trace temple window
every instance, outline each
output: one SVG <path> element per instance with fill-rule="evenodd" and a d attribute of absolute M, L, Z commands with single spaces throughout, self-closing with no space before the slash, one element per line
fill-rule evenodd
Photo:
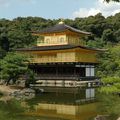
<path fill-rule="evenodd" d="M 48 43 L 49 45 L 50 40 L 48 37 L 46 40 L 47 45 Z"/>
<path fill-rule="evenodd" d="M 60 43 L 63 43 L 64 42 L 64 38 L 62 36 L 60 39 Z"/>

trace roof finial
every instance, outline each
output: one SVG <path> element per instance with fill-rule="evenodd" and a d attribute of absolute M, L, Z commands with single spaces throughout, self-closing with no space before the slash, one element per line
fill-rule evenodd
<path fill-rule="evenodd" d="M 64 24 L 64 19 L 61 18 L 59 23 L 57 24 Z"/>

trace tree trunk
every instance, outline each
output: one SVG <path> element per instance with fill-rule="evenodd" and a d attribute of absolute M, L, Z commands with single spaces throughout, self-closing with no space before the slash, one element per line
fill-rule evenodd
<path fill-rule="evenodd" d="M 6 82 L 6 86 L 8 86 L 11 79 L 10 77 Z"/>

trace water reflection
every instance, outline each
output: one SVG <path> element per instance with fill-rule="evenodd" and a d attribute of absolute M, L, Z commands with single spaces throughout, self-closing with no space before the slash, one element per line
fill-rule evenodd
<path fill-rule="evenodd" d="M 27 112 L 28 108 L 26 108 L 27 103 L 26 105 L 24 104 L 24 106 L 22 106 L 23 104 L 22 105 L 20 101 L 17 101 L 13 99 L 10 100 L 6 102 L 2 101 L 0 101 L 0 120 L 64 120 L 60 118 L 61 119 L 57 118 L 44 116 L 39 116 L 35 115 L 37 116 L 32 116 L 32 114 L 26 115 L 24 114 Z M 29 106 L 29 110 L 31 111 L 32 110 Z M 26 102 L 21 102 L 24 103 L 25 103 Z"/>
<path fill-rule="evenodd" d="M 90 118 L 92 118 L 97 115 L 96 108 L 95 95 L 95 89 L 91 88 L 88 89 L 80 89 L 78 93 L 68 93 L 70 94 L 64 93 L 43 93 L 37 96 L 34 99 L 27 101 L 27 105 L 31 106 L 35 109 L 33 110 L 28 109 L 30 110 L 27 113 L 27 115 L 39 116 L 43 117 L 47 117 L 46 120 L 50 120 L 52 118 L 56 118 L 56 120 L 60 119 L 63 120 L 90 120 Z"/>

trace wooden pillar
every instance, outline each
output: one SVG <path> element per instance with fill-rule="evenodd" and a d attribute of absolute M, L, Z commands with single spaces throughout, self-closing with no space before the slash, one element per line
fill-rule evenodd
<path fill-rule="evenodd" d="M 74 76 L 76 76 L 76 67 L 72 68 L 74 69 Z"/>
<path fill-rule="evenodd" d="M 58 66 L 56 64 L 56 76 L 58 76 Z"/>

